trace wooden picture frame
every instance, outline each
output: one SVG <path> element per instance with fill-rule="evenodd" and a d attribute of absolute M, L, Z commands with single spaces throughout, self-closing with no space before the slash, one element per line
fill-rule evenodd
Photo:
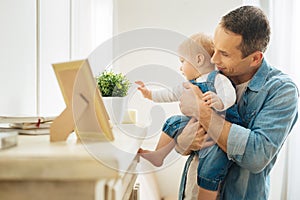
<path fill-rule="evenodd" d="M 58 63 L 52 65 L 61 90 L 64 100 L 66 104 L 66 108 L 53 122 L 50 129 L 50 141 L 54 142 L 66 140 L 70 133 L 75 130 L 77 137 L 82 141 L 113 141 L 114 139 L 108 115 L 102 99 L 100 91 L 97 86 L 96 82 L 87 59 L 84 60 L 74 61 L 63 63 Z"/>

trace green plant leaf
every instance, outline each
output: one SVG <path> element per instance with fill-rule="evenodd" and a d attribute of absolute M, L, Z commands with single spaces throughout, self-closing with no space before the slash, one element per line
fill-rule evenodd
<path fill-rule="evenodd" d="M 97 85 L 103 97 L 104 96 L 112 96 L 123 97 L 127 95 L 128 93 L 129 88 L 131 85 L 130 81 L 128 80 L 126 76 L 121 73 L 115 73 L 112 71 L 104 71 L 98 76 L 96 78 Z"/>

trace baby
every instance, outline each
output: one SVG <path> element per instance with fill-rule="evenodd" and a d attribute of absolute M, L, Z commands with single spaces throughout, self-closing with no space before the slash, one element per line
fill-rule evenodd
<path fill-rule="evenodd" d="M 214 53 L 212 39 L 203 33 L 199 33 L 193 35 L 179 46 L 178 52 L 182 65 L 180 69 L 188 81 L 198 86 L 203 93 L 203 99 L 207 105 L 225 117 L 229 121 L 239 124 L 241 124 L 241 120 L 237 112 L 236 101 L 236 96 L 235 89 L 230 80 L 219 72 L 215 70 L 215 66 L 210 61 L 211 57 Z M 227 156 L 217 145 L 213 146 L 197 152 L 199 159 L 198 175 L 197 179 L 199 187 L 203 188 L 210 191 L 214 192 L 213 196 L 216 196 L 218 187 L 220 182 L 224 177 L 227 172 L 223 167 L 229 167 Z M 138 153 L 144 158 L 156 166 L 161 166 L 165 158 L 175 146 L 175 140 L 182 131 L 191 118 L 183 115 L 177 115 L 169 118 L 164 124 L 160 138 L 155 150 L 153 151 L 140 149 Z M 147 89 L 142 81 L 135 81 L 139 86 L 138 88 L 144 97 L 154 101 L 155 102 L 171 102 L 178 101 L 184 88 L 182 84 L 179 85 L 171 90 L 164 89 L 156 90 L 152 90 Z M 212 172 L 209 171 L 210 166 L 215 166 Z M 221 163 L 217 165 L 215 164 L 219 159 Z M 221 153 L 222 159 L 219 158 Z M 220 173 L 216 173 L 217 169 Z"/>

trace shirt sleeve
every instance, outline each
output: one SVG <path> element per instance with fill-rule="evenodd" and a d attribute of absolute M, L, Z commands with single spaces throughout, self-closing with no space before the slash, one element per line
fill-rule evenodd
<path fill-rule="evenodd" d="M 161 103 L 164 102 L 172 102 L 179 101 L 180 96 L 182 95 L 183 89 L 184 89 L 183 84 L 180 84 L 170 89 L 165 89 L 167 88 L 155 90 L 152 91 L 152 100 L 155 102 Z"/>
<path fill-rule="evenodd" d="M 247 115 L 251 115 L 248 127 L 246 128 L 232 123 L 227 142 L 227 154 L 229 159 L 232 160 L 240 166 L 247 169 L 253 173 L 258 173 L 264 170 L 264 169 L 276 156 L 295 123 L 298 115 L 298 91 L 296 86 L 292 83 L 280 81 L 275 86 L 268 90 L 265 88 L 261 90 L 253 100 L 253 102 L 247 102 L 255 109 L 248 111 Z M 252 98 L 249 97 L 248 100 Z"/>
<path fill-rule="evenodd" d="M 224 106 L 223 110 L 216 110 L 219 111 L 223 111 L 231 107 L 236 101 L 236 92 L 231 82 L 228 78 L 221 74 L 217 74 L 215 81 L 215 87 L 217 95 L 221 100 L 222 101 Z"/>

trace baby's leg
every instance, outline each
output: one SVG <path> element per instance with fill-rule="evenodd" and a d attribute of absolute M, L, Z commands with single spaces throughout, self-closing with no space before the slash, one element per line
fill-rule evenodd
<path fill-rule="evenodd" d="M 144 158 L 153 164 L 153 165 L 158 167 L 162 165 L 165 158 L 171 151 L 174 147 L 175 146 L 175 142 L 173 138 L 170 137 L 170 136 L 163 132 L 164 133 L 162 133 L 156 148 L 155 151 L 146 150 L 142 149 L 139 149 L 138 154 L 139 152 L 140 156 Z"/>
<path fill-rule="evenodd" d="M 232 162 L 228 160 L 226 153 L 220 149 L 217 145 L 213 145 L 215 146 L 210 147 L 209 153 L 204 156 L 199 151 L 199 162 L 197 174 L 197 182 L 199 187 L 198 198 L 199 199 L 216 199 L 218 194 L 218 191 L 220 184 L 224 179 L 227 173 L 229 168 L 232 164 Z"/>
<path fill-rule="evenodd" d="M 201 200 L 216 200 L 218 195 L 218 191 L 215 191 L 207 190 L 203 188 L 199 187 L 198 194 L 198 199 Z"/>
<path fill-rule="evenodd" d="M 165 158 L 171 151 L 175 146 L 175 142 L 174 138 L 175 138 L 181 133 L 183 129 L 190 119 L 189 117 L 178 115 L 169 118 L 164 125 L 162 134 L 161 135 L 155 151 L 146 150 L 142 149 L 139 149 L 138 153 L 144 158 L 149 161 L 154 165 L 156 166 L 160 166 L 162 165 Z"/>

